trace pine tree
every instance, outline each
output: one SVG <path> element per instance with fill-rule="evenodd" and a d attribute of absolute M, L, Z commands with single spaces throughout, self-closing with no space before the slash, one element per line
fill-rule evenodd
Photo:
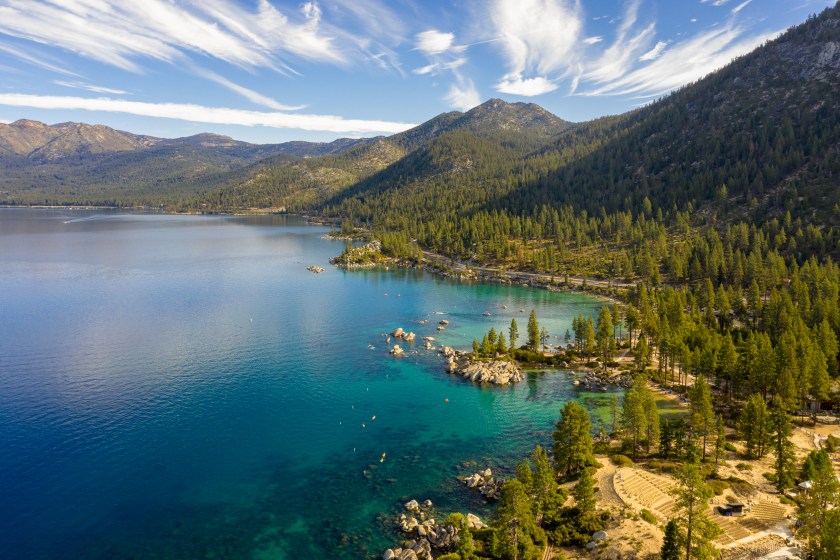
<path fill-rule="evenodd" d="M 588 317 L 585 322 L 584 331 L 584 339 L 585 345 L 584 350 L 587 356 L 589 357 L 594 353 L 595 349 L 595 335 L 594 322 L 592 317 Z"/>
<path fill-rule="evenodd" d="M 509 336 L 510 346 L 512 353 L 516 348 L 516 343 L 519 335 L 517 322 L 513 317 L 509 329 Z"/>
<path fill-rule="evenodd" d="M 705 463 L 706 455 L 706 448 L 707 438 L 711 430 L 714 420 L 714 412 L 712 407 L 710 390 L 704 376 L 701 374 L 696 377 L 694 385 L 690 393 L 691 423 L 692 430 L 697 436 L 702 438 L 702 459 Z"/>
<path fill-rule="evenodd" d="M 715 457 L 715 467 L 719 466 L 720 459 L 724 457 L 725 454 L 726 438 L 725 428 L 722 416 L 718 414 L 716 421 Z"/>
<path fill-rule="evenodd" d="M 500 354 L 504 354 L 508 353 L 508 348 L 504 333 L 500 332 L 497 339 L 496 351 Z"/>
<path fill-rule="evenodd" d="M 660 560 L 680 560 L 679 535 L 679 529 L 678 522 L 674 519 L 670 519 L 665 527 L 663 544 L 661 549 L 660 556 Z"/>
<path fill-rule="evenodd" d="M 497 540 L 494 552 L 500 557 L 514 560 L 527 557 L 533 549 L 533 541 L 532 537 L 536 531 L 536 525 L 531 502 L 524 486 L 518 479 L 506 481 L 502 487 L 500 500 L 491 525 L 495 530 Z"/>
<path fill-rule="evenodd" d="M 802 525 L 800 531 L 801 536 L 807 539 L 807 548 L 812 557 L 826 560 L 838 558 L 831 555 L 832 542 L 836 548 L 836 536 L 831 534 L 832 527 L 836 528 L 837 523 L 832 517 L 840 504 L 840 484 L 837 479 L 830 459 L 825 451 L 822 450 L 818 453 L 824 456 L 814 462 L 814 471 L 811 478 L 812 486 L 808 491 L 802 494 L 798 514 L 798 520 Z"/>
<path fill-rule="evenodd" d="M 648 411 L 646 407 L 648 390 L 646 377 L 640 375 L 636 377 L 632 386 L 625 394 L 623 402 L 622 413 L 622 427 L 625 432 L 625 436 L 631 439 L 634 457 L 637 457 L 638 446 L 648 427 Z"/>
<path fill-rule="evenodd" d="M 553 432 L 554 446 L 554 456 L 558 471 L 563 476 L 573 476 L 594 462 L 593 446 L 590 417 L 587 411 L 575 401 L 568 401 L 561 411 L 560 419 L 556 425 L 557 429 Z"/>
<path fill-rule="evenodd" d="M 637 372 L 642 372 L 647 368 L 650 363 L 649 356 L 649 348 L 645 338 L 641 337 L 635 347 L 633 353 Z"/>
<path fill-rule="evenodd" d="M 773 407 L 770 417 L 771 432 L 770 441 L 776 458 L 774 464 L 776 479 L 776 488 L 781 492 L 795 484 L 795 466 L 796 458 L 793 445 L 790 439 L 792 432 L 790 419 L 785 410 L 779 407 Z"/>
<path fill-rule="evenodd" d="M 586 516 L 595 512 L 596 502 L 594 492 L 594 481 L 589 469 L 586 468 L 581 471 L 581 475 L 574 489 L 573 495 L 581 515 Z"/>
<path fill-rule="evenodd" d="M 530 350 L 536 352 L 539 348 L 539 327 L 535 311 L 533 309 L 530 314 L 527 327 L 528 341 L 528 346 Z"/>
<path fill-rule="evenodd" d="M 761 394 L 755 393 L 748 398 L 738 422 L 738 429 L 740 437 L 745 441 L 746 445 L 747 455 L 751 458 L 760 458 L 765 455 L 769 436 L 769 416 L 766 404 Z"/>
<path fill-rule="evenodd" d="M 596 344 L 602 359 L 603 370 L 606 371 L 607 363 L 611 355 L 615 345 L 612 316 L 609 307 L 605 305 L 600 310 L 597 322 L 596 340 Z"/>
<path fill-rule="evenodd" d="M 555 478 L 556 474 L 549 460 L 546 452 L 541 446 L 537 445 L 534 450 L 531 458 L 534 465 L 534 471 L 532 480 L 533 497 L 536 515 L 538 515 L 544 512 L 552 503 L 552 499 L 556 496 L 557 484 Z"/>
<path fill-rule="evenodd" d="M 698 462 L 687 462 L 675 474 L 678 484 L 673 491 L 676 501 L 677 510 L 684 523 L 684 532 L 681 539 L 685 550 L 685 559 L 709 560 L 715 557 L 717 553 L 712 543 L 713 539 L 720 533 L 720 527 L 707 518 L 708 501 L 715 493 L 705 484 Z"/>

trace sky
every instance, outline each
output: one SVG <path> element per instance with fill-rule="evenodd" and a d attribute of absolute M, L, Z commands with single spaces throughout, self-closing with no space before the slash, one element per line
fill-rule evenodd
<path fill-rule="evenodd" d="M 631 110 L 698 79 L 836 2 L 830 0 L 365 0 L 0 0 L 0 122 L 26 118 L 50 123 L 73 121 L 102 124 L 140 134 L 174 138 L 207 131 L 254 143 L 274 143 L 292 140 L 329 141 L 336 138 L 394 134 L 449 110 L 465 111 L 491 98 L 535 103 L 564 119 L 576 122 Z"/>

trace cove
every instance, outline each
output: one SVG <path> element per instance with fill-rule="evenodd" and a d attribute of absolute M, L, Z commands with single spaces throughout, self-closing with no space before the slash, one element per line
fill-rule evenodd
<path fill-rule="evenodd" d="M 586 295 L 452 281 L 414 270 L 344 272 L 327 265 L 344 243 L 322 239 L 328 230 L 289 216 L 237 217 L 177 216 L 96 211 L 0 210 L 0 491 L 0 558 L 377 558 L 394 539 L 388 515 L 408 498 L 431 499 L 440 513 L 466 509 L 485 518 L 490 511 L 479 496 L 468 491 L 455 477 L 488 467 L 508 473 L 538 443 L 548 446 L 562 403 L 576 398 L 591 410 L 596 425 L 605 421 L 611 393 L 580 392 L 564 372 L 529 372 L 526 382 L 507 388 L 478 387 L 444 372 L 439 354 L 421 349 L 423 335 L 464 350 L 491 327 L 505 331 L 514 316 L 523 332 L 532 308 L 556 344 L 577 314 L 594 315 L 602 303 Z M 382 334 L 399 327 L 417 333 L 416 353 L 400 358 L 391 357 Z M 442 317 L 450 322 L 443 333 L 435 329 Z M 321 275 L 306 271 L 308 265 L 324 266 Z"/>

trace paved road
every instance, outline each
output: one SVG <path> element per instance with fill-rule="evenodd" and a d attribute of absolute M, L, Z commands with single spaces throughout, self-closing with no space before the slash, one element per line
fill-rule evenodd
<path fill-rule="evenodd" d="M 519 283 L 523 282 L 550 283 L 552 279 L 551 275 L 526 272 L 501 270 L 497 268 L 467 265 L 459 261 L 454 262 L 447 257 L 427 251 L 423 251 L 424 259 L 433 264 L 447 267 L 456 271 L 464 271 L 468 268 L 483 276 L 503 276 L 513 282 Z M 628 289 L 636 285 L 633 283 L 593 279 L 569 275 L 568 280 L 572 286 L 581 286 L 585 281 L 588 286 L 607 288 Z M 565 276 L 557 275 L 552 278 L 556 282 L 565 280 Z"/>

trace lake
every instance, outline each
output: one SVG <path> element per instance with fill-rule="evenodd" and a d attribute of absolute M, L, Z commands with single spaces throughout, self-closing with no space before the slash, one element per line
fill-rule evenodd
<path fill-rule="evenodd" d="M 585 295 L 447 280 L 415 270 L 345 272 L 331 267 L 326 260 L 342 251 L 344 243 L 323 239 L 328 230 L 288 216 L 236 217 L 176 216 L 95 211 L 0 209 L 0 558 L 93 558 L 194 559 L 379 558 L 385 546 L 396 541 L 389 518 L 408 498 L 432 499 L 439 516 L 458 509 L 488 517 L 493 510 L 455 478 L 489 467 L 508 473 L 538 443 L 550 447 L 552 427 L 564 402 L 576 398 L 602 419 L 611 394 L 579 392 L 565 372 L 529 372 L 526 382 L 507 388 L 480 387 L 446 374 L 440 354 L 422 349 L 423 335 L 464 350 L 492 326 L 505 332 L 513 316 L 523 337 L 531 308 L 557 343 L 578 314 L 595 315 L 601 303 Z M 417 333 L 416 354 L 393 358 L 382 334 L 399 327 Z M 327 269 L 319 275 L 305 270 L 311 263 Z M 443 318 L 451 322 L 442 333 L 435 328 Z"/>

